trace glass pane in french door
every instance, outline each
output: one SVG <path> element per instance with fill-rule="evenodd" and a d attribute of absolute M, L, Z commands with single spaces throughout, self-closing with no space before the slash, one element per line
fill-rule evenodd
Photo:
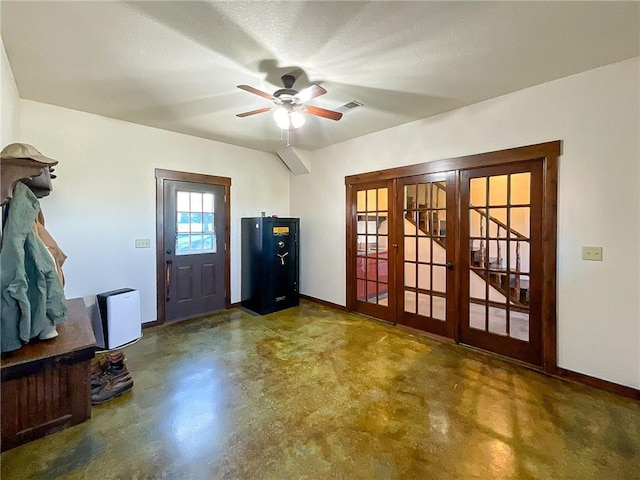
<path fill-rule="evenodd" d="M 531 172 L 495 175 L 470 179 L 468 211 L 469 251 L 469 327 L 484 332 L 525 341 L 530 340 L 529 321 L 529 278 L 531 258 L 530 254 Z"/>
<path fill-rule="evenodd" d="M 403 305 L 404 312 L 435 320 L 439 322 L 445 322 L 447 318 L 447 272 L 446 268 L 447 258 L 447 190 L 445 181 L 421 181 L 405 184 L 402 191 L 403 199 L 402 232 L 403 250 Z"/>
<path fill-rule="evenodd" d="M 358 301 L 387 306 L 389 290 L 389 270 L 388 249 L 389 243 L 388 220 L 389 216 L 388 195 L 388 188 L 384 187 L 357 191 L 357 223 L 356 227 L 357 239 L 356 286 L 356 297 Z"/>

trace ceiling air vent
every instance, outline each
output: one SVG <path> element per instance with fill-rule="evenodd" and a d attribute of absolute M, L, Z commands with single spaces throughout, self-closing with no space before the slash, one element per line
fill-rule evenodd
<path fill-rule="evenodd" d="M 343 113 L 350 111 L 356 108 L 364 106 L 363 105 L 363 104 L 355 100 L 353 100 L 335 109 L 337 111 Z"/>

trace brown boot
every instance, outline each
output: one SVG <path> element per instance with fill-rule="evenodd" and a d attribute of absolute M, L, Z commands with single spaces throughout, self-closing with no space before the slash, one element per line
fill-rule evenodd
<path fill-rule="evenodd" d="M 107 383 L 112 377 L 128 372 L 125 364 L 126 358 L 122 352 L 114 352 L 93 360 L 91 368 L 92 373 L 91 382 L 91 391 L 92 395 L 99 392 Z"/>
<path fill-rule="evenodd" d="M 128 372 L 126 372 L 119 375 L 111 377 L 108 381 L 105 386 L 95 393 L 92 393 L 91 401 L 93 405 L 99 405 L 119 396 L 129 390 L 133 388 L 133 380 L 131 376 Z"/>

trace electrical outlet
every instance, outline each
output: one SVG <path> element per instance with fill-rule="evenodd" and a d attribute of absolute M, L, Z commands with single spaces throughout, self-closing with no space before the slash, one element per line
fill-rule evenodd
<path fill-rule="evenodd" d="M 598 261 L 602 261 L 603 257 L 603 247 L 590 247 L 582 246 L 582 260 Z"/>
<path fill-rule="evenodd" d="M 150 248 L 150 239 L 136 239 L 135 242 L 135 247 L 138 248 Z"/>

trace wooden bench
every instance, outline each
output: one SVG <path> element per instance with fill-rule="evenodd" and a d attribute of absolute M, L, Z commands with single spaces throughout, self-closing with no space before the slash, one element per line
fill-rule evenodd
<path fill-rule="evenodd" d="M 18 350 L 4 355 L 0 364 L 1 376 L 1 450 L 3 451 L 88 420 L 91 415 L 90 364 L 95 352 L 96 341 L 83 299 L 68 299 L 68 320 L 57 326 L 59 336 L 51 340 L 29 343 Z"/>

